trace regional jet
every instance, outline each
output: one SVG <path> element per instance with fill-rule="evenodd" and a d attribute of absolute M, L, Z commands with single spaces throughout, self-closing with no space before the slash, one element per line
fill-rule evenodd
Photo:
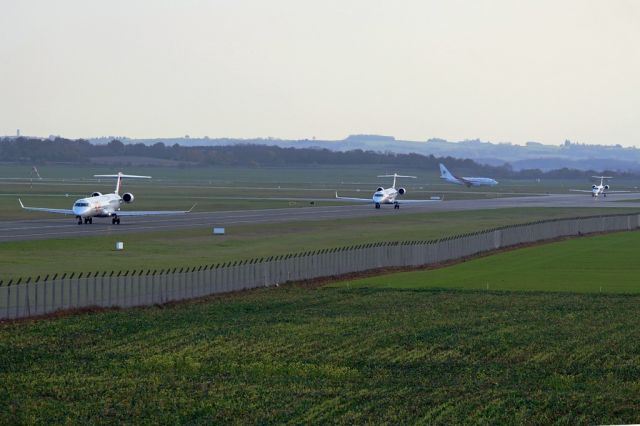
<path fill-rule="evenodd" d="M 92 217 L 110 217 L 113 224 L 120 224 L 120 216 L 127 216 L 168 215 L 176 215 L 188 213 L 192 211 L 195 205 L 189 211 L 121 211 L 120 208 L 123 202 L 127 204 L 134 202 L 134 196 L 131 192 L 124 193 L 121 197 L 119 194 L 122 188 L 122 179 L 127 178 L 150 179 L 150 176 L 127 175 L 120 172 L 118 174 L 112 175 L 94 175 L 94 177 L 105 178 L 116 178 L 117 180 L 115 191 L 106 195 L 99 192 L 92 193 L 90 197 L 83 198 L 76 200 L 71 209 L 56 209 L 25 206 L 19 198 L 20 207 L 27 210 L 68 215 L 72 215 L 76 217 L 79 225 L 84 224 L 92 224 Z"/>
<path fill-rule="evenodd" d="M 461 185 L 466 185 L 467 187 L 478 186 L 494 186 L 498 184 L 498 182 L 492 178 L 480 177 L 462 177 L 456 176 L 450 173 L 448 169 L 441 163 L 439 164 L 440 170 L 440 178 L 450 183 Z"/>
<path fill-rule="evenodd" d="M 612 177 L 602 176 L 592 176 L 592 178 L 600 179 L 600 185 L 595 185 L 597 184 L 592 185 L 591 190 L 570 189 L 570 191 L 576 192 L 580 192 L 591 193 L 592 197 L 597 197 L 601 195 L 606 198 L 607 193 L 627 193 L 631 191 L 609 191 L 609 185 L 604 183 L 604 179 L 612 179 Z"/>
<path fill-rule="evenodd" d="M 393 204 L 395 209 L 400 209 L 400 202 L 397 198 L 397 196 L 406 194 L 406 189 L 402 187 L 396 189 L 396 178 L 417 178 L 414 176 L 405 176 L 394 173 L 393 175 L 382 175 L 377 177 L 393 177 L 393 185 L 389 188 L 378 187 L 377 189 L 371 198 L 362 198 L 340 197 L 336 191 L 336 200 L 373 203 L 376 209 L 380 208 L 382 204 Z M 440 201 L 441 200 L 402 200 L 402 203 L 424 203 Z"/>

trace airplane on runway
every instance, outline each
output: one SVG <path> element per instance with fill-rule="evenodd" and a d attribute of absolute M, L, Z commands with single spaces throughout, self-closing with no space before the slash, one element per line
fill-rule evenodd
<path fill-rule="evenodd" d="M 494 186 L 498 184 L 498 182 L 492 178 L 480 177 L 459 177 L 452 174 L 449 171 L 442 163 L 439 164 L 440 170 L 440 178 L 450 183 L 461 185 L 466 185 L 467 187 L 478 186 Z"/>
<path fill-rule="evenodd" d="M 597 198 L 601 193 L 603 197 L 606 197 L 607 193 L 628 193 L 631 191 L 609 191 L 610 186 L 604 183 L 604 179 L 612 179 L 612 177 L 602 176 L 592 176 L 592 178 L 600 179 L 600 185 L 593 184 L 591 190 L 570 189 L 570 191 L 576 192 L 580 192 L 591 193 L 592 197 Z"/>
<path fill-rule="evenodd" d="M 380 208 L 382 204 L 393 204 L 395 209 L 400 209 L 400 201 L 396 198 L 400 195 L 406 194 L 406 189 L 402 187 L 396 189 L 396 178 L 417 178 L 414 176 L 405 176 L 395 173 L 392 175 L 382 175 L 377 177 L 393 177 L 393 185 L 389 188 L 378 187 L 377 189 L 371 198 L 362 198 L 340 197 L 336 191 L 336 200 L 373 203 L 376 209 Z M 441 200 L 402 200 L 402 203 L 421 203 L 436 202 Z"/>
<path fill-rule="evenodd" d="M 127 216 L 168 215 L 175 215 L 188 213 L 192 211 L 195 205 L 189 211 L 120 211 L 123 202 L 128 204 L 134 202 L 134 196 L 131 192 L 124 193 L 121 197 L 119 193 L 122 188 L 122 178 L 129 178 L 150 179 L 150 176 L 127 175 L 120 172 L 118 174 L 112 175 L 94 175 L 94 177 L 116 178 L 117 181 L 114 193 L 104 194 L 97 192 L 92 193 L 90 197 L 87 197 L 76 200 L 71 209 L 56 209 L 24 206 L 20 198 L 19 201 L 21 208 L 26 210 L 68 215 L 73 215 L 77 218 L 79 226 L 83 223 L 91 225 L 93 217 L 111 217 L 112 224 L 120 224 L 120 216 Z"/>

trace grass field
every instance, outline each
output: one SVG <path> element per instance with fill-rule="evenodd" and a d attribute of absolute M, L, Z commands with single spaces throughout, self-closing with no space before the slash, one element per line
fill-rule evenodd
<path fill-rule="evenodd" d="M 128 173 L 154 176 L 152 181 L 125 180 L 125 190 L 136 194 L 135 204 L 124 208 L 145 210 L 154 209 L 187 209 L 197 201 L 197 211 L 298 207 L 310 205 L 308 201 L 287 199 L 304 198 L 318 200 L 319 204 L 332 205 L 336 190 L 345 196 L 368 198 L 378 185 L 389 186 L 392 181 L 387 178 L 376 178 L 377 175 L 396 172 L 418 176 L 417 180 L 409 179 L 400 180 L 400 184 L 408 189 L 407 198 L 422 199 L 438 196 L 448 200 L 459 199 L 507 197 L 525 194 L 568 193 L 568 188 L 589 188 L 591 182 L 584 180 L 563 180 L 538 182 L 531 180 L 502 180 L 498 186 L 490 188 L 467 188 L 440 182 L 438 170 L 414 169 L 396 170 L 393 166 L 377 165 L 263 168 L 231 167 L 201 168 L 153 167 L 133 167 L 122 169 Z M 105 193 L 113 191 L 113 180 L 96 180 L 92 175 L 115 173 L 112 168 L 101 166 L 40 166 L 39 171 L 44 180 L 31 179 L 31 167 L 20 165 L 0 165 L 0 220 L 24 219 L 26 214 L 19 207 L 17 198 L 21 197 L 26 204 L 39 207 L 69 208 L 74 200 L 96 191 Z M 635 183 L 631 181 L 615 182 L 618 190 Z M 27 218 L 45 218 L 51 215 L 29 212 Z M 262 200 L 254 198 L 285 198 L 285 200 Z"/>
<path fill-rule="evenodd" d="M 0 243 L 0 280 L 66 272 L 85 272 L 196 266 L 229 261 L 347 246 L 366 243 L 437 238 L 511 224 L 524 223 L 536 220 L 612 213 L 611 209 L 573 209 L 555 208 L 523 209 L 508 209 L 403 215 L 400 221 L 394 216 L 372 216 L 365 218 L 319 221 L 292 222 L 280 224 L 228 226 L 226 236 L 212 236 L 209 227 L 172 231 L 129 234 L 123 235 L 12 242 Z M 116 241 L 124 241 L 126 249 L 122 252 L 114 250 Z M 615 209 L 619 214 L 631 210 Z"/>
<path fill-rule="evenodd" d="M 606 424 L 639 422 L 640 329 L 636 313 L 640 296 L 369 288 L 355 289 L 283 287 L 173 306 L 78 315 L 52 320 L 0 324 L 0 424 L 155 423 L 222 423 L 251 424 L 280 423 L 413 423 Z"/>
<path fill-rule="evenodd" d="M 50 424 L 130 423 L 163 424 L 367 423 L 598 424 L 640 422 L 640 330 L 637 312 L 640 299 L 639 291 L 636 257 L 640 231 L 570 240 L 496 255 L 437 270 L 396 274 L 322 287 L 283 286 L 171 305 L 118 311 L 103 311 L 35 321 L 0 322 L 0 424 Z M 111 236 L 0 243 L 0 279 L 65 272 L 190 266 L 386 240 L 429 239 L 540 219 L 611 213 L 612 209 L 571 209 L 549 208 L 402 215 L 402 222 L 391 216 L 267 225 L 229 226 L 225 237 L 212 237 L 208 228 Z M 194 196 L 205 196 L 205 209 L 273 206 L 263 201 L 233 200 L 226 204 L 213 197 L 229 194 L 332 194 L 335 187 L 355 194 L 376 185 L 375 175 L 395 171 L 374 168 L 346 169 L 271 170 L 203 169 L 136 168 L 122 171 L 157 176 L 153 183 L 127 185 L 136 195 L 135 208 L 188 208 Z M 42 176 L 75 181 L 40 183 L 0 178 L 0 219 L 25 218 L 14 206 L 17 193 L 30 202 L 65 207 L 72 195 L 113 188 L 108 183 L 98 188 L 80 179 L 112 169 L 41 167 Z M 556 185 L 500 182 L 503 192 L 511 188 L 533 192 L 576 186 L 567 182 Z M 0 166 L 1 176 L 10 177 L 26 172 L 17 166 Z M 415 192 L 439 184 L 434 176 L 416 183 Z M 125 241 L 125 252 L 113 251 L 115 239 Z M 420 170 L 397 170 L 421 176 Z"/>
<path fill-rule="evenodd" d="M 497 255 L 434 271 L 389 275 L 338 286 L 308 287 L 289 285 L 159 307 L 88 313 L 51 319 L 0 323 L 0 424 L 101 423 L 337 423 L 379 423 L 604 424 L 637 423 L 640 418 L 640 330 L 637 313 L 640 295 L 615 293 L 637 293 L 638 266 L 634 264 L 634 250 L 640 241 L 640 231 L 569 240 Z M 493 279 L 490 290 L 478 290 L 478 283 Z"/>
<path fill-rule="evenodd" d="M 399 273 L 379 276 L 335 284 L 341 286 L 383 288 L 448 288 L 523 291 L 546 291 L 640 293 L 640 265 L 637 261 L 637 252 L 640 245 L 640 231 L 634 231 L 575 239 L 505 252 L 465 262 L 447 268 Z"/>
<path fill-rule="evenodd" d="M 601 209 L 509 209 L 502 211 L 492 211 L 403 215 L 401 221 L 388 217 L 266 225 L 229 226 L 227 236 L 213 238 L 208 227 L 176 231 L 35 241 L 0 243 L 0 280 L 58 273 L 192 266 L 280 254 L 390 240 L 428 239 L 502 225 L 549 218 L 597 214 L 612 211 Z M 346 196 L 368 197 L 378 184 L 389 184 L 388 180 L 375 178 L 377 174 L 397 171 L 387 166 L 367 165 L 337 167 L 233 168 L 130 167 L 124 172 L 155 176 L 152 181 L 125 181 L 125 189 L 136 194 L 135 204 L 123 208 L 141 210 L 168 209 L 188 209 L 197 201 L 196 211 L 234 210 L 268 208 L 295 208 L 309 205 L 308 199 L 323 199 L 315 205 L 331 205 L 336 189 Z M 115 172 L 111 168 L 100 166 L 42 166 L 38 169 L 44 180 L 30 179 L 31 167 L 17 165 L 0 165 L 0 220 L 52 218 L 49 214 L 21 211 L 16 198 L 21 197 L 27 205 L 66 208 L 76 199 L 96 190 L 108 192 L 114 189 L 112 180 L 97 181 L 92 175 Z M 435 170 L 407 169 L 399 172 L 420 176 L 417 180 L 406 179 L 401 183 L 408 188 L 410 197 L 427 198 L 432 195 L 440 195 L 446 199 L 496 197 L 563 191 L 579 183 L 568 181 L 545 182 L 505 181 L 493 189 L 469 189 L 441 183 Z M 126 252 L 114 252 L 115 240 L 125 242 Z M 631 211 L 619 208 L 620 213 Z M 284 198 L 262 200 L 256 198 Z"/>

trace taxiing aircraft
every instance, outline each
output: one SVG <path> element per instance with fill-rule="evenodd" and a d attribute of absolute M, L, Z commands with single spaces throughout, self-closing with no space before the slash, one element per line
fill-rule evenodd
<path fill-rule="evenodd" d="M 498 184 L 498 182 L 492 178 L 480 177 L 459 177 L 452 174 L 449 171 L 442 163 L 439 164 L 440 170 L 440 178 L 450 183 L 461 185 L 466 185 L 467 187 L 478 186 L 494 186 Z"/>
<path fill-rule="evenodd" d="M 97 192 L 92 193 L 90 197 L 82 198 L 75 201 L 72 209 L 56 209 L 25 206 L 19 198 L 20 206 L 26 210 L 68 215 L 72 215 L 76 217 L 79 225 L 83 223 L 91 225 L 93 217 L 110 217 L 113 224 L 120 224 L 120 216 L 127 216 L 168 215 L 174 215 L 183 214 L 191 212 L 194 206 L 189 211 L 121 211 L 120 208 L 123 202 L 128 204 L 134 202 L 134 195 L 129 192 L 119 195 L 122 185 L 122 178 L 133 178 L 150 179 L 150 176 L 127 175 L 120 172 L 118 174 L 112 175 L 93 175 L 96 177 L 117 178 L 116 187 L 114 193 L 104 194 Z"/>
<path fill-rule="evenodd" d="M 591 193 L 592 197 L 597 197 L 601 195 L 606 198 L 607 193 L 627 193 L 631 191 L 609 191 L 610 186 L 604 183 L 604 179 L 612 179 L 612 177 L 602 176 L 592 176 L 592 178 L 600 179 L 600 185 L 593 184 L 591 190 L 570 189 L 570 191 L 577 192 Z"/>
<path fill-rule="evenodd" d="M 400 209 L 400 201 L 396 198 L 400 195 L 404 195 L 407 191 L 403 187 L 396 189 L 396 178 L 417 178 L 414 176 L 405 176 L 394 173 L 393 175 L 382 175 L 377 177 L 393 177 L 393 185 L 389 188 L 378 187 L 377 189 L 371 198 L 362 198 L 340 197 L 336 191 L 336 199 L 339 200 L 361 202 L 373 203 L 376 209 L 380 208 L 382 204 L 393 204 L 395 209 Z M 402 203 L 424 203 L 440 201 L 441 200 L 402 200 Z"/>

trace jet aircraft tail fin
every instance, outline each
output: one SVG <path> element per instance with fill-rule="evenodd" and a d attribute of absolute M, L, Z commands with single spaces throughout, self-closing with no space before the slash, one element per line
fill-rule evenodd
<path fill-rule="evenodd" d="M 441 163 L 439 164 L 440 172 L 440 178 L 451 182 L 458 183 L 459 183 L 457 178 L 449 172 L 449 171 L 445 166 L 445 165 Z"/>
<path fill-rule="evenodd" d="M 94 177 L 96 177 L 117 178 L 117 181 L 115 190 L 115 194 L 119 194 L 119 193 L 122 188 L 122 178 L 132 178 L 149 179 L 152 177 L 150 176 L 130 175 L 124 174 L 121 172 L 117 173 L 119 174 L 103 175 L 94 175 Z"/>
<path fill-rule="evenodd" d="M 396 184 L 396 178 L 416 178 L 416 176 L 413 176 L 399 175 L 396 173 L 395 173 L 391 175 L 380 175 L 376 177 L 393 177 L 393 181 L 392 188 L 394 188 L 395 190 Z"/>

